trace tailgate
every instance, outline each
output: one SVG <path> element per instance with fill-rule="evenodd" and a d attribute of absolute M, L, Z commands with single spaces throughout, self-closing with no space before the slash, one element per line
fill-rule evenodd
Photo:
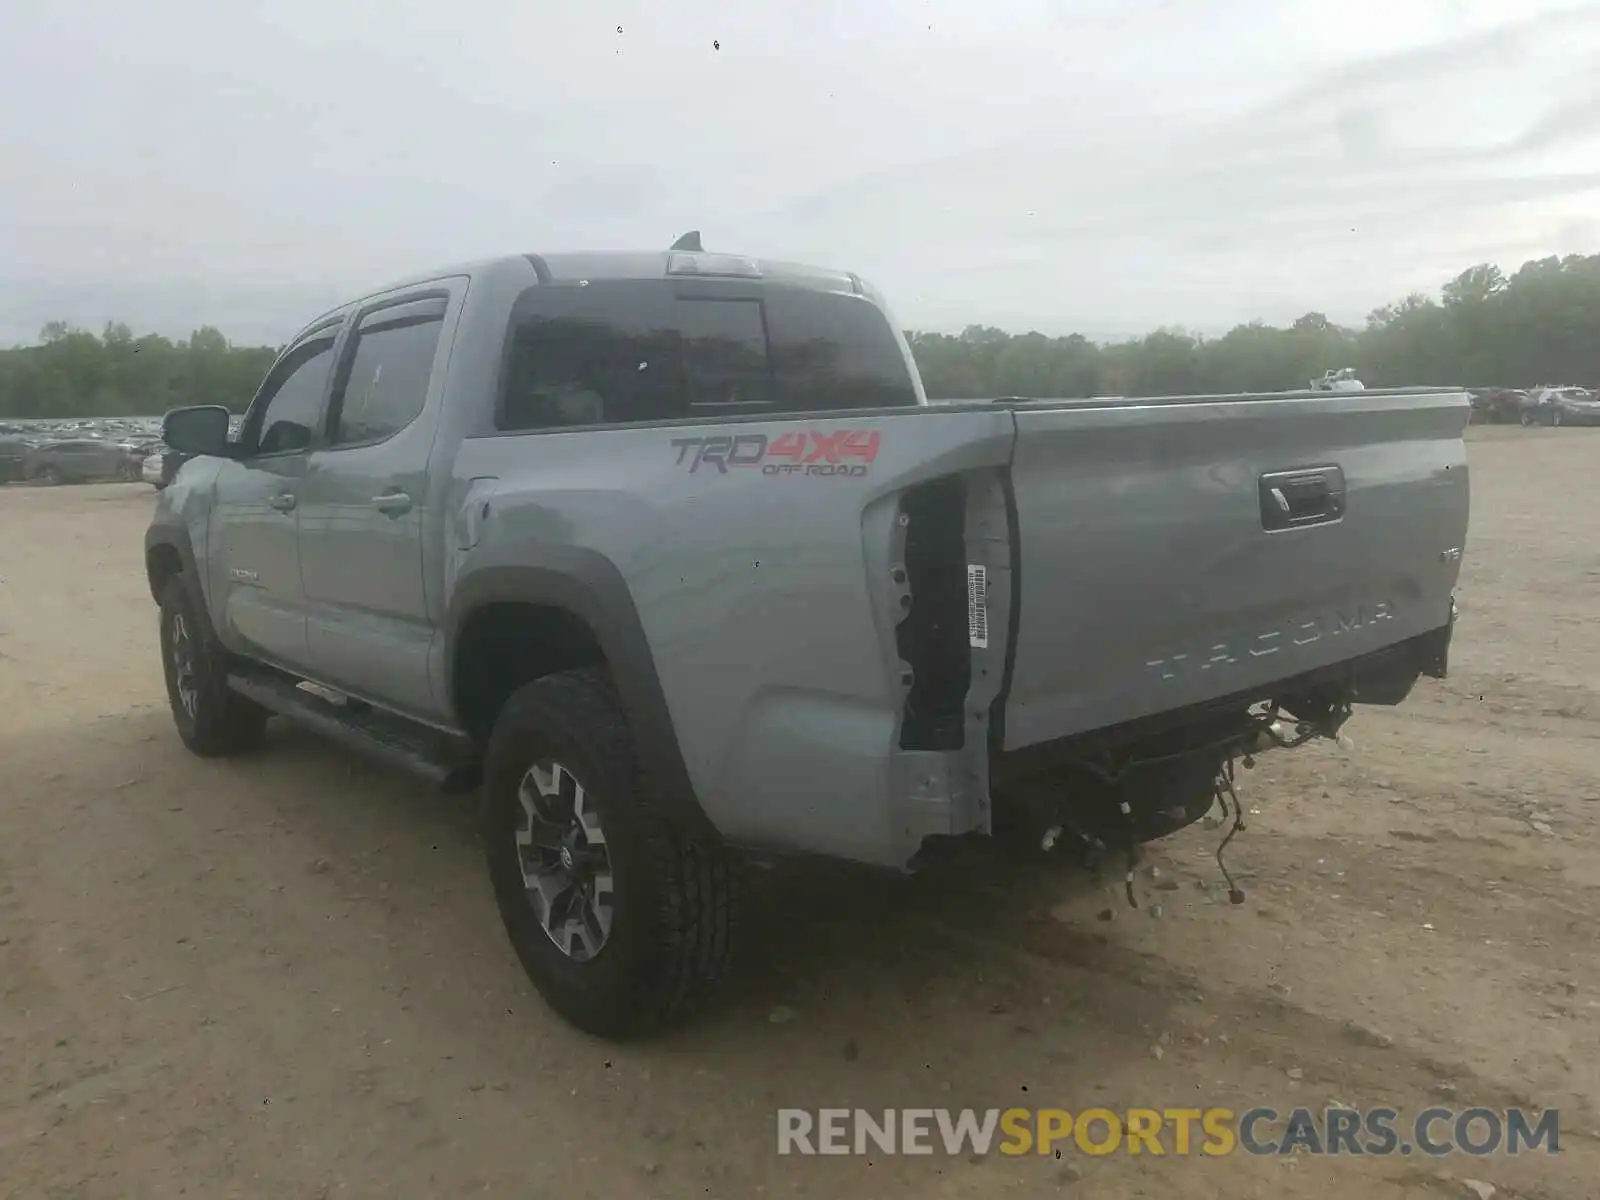
<path fill-rule="evenodd" d="M 1004 749 L 1014 749 L 1260 687 L 1382 648 L 1448 623 L 1468 518 L 1468 481 L 1462 432 L 1470 412 L 1465 392 L 1369 391 L 1169 400 L 1033 402 L 1015 405 L 1017 436 L 1012 469 L 1019 562 L 1014 662 L 1005 710 Z"/>

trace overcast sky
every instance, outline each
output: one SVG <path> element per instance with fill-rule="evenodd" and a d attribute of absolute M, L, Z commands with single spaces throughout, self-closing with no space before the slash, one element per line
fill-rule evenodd
<path fill-rule="evenodd" d="M 0 55 L 0 342 L 31 341 L 50 318 L 97 328 L 110 317 L 176 336 L 209 322 L 235 340 L 278 342 L 317 310 L 419 267 L 530 249 L 663 247 L 689 227 L 703 229 L 707 247 L 853 268 L 884 288 L 904 326 L 955 330 L 970 322 L 1116 338 L 1167 323 L 1212 332 L 1255 317 L 1281 322 L 1314 308 L 1348 323 L 1412 289 L 1432 289 L 1470 263 L 1600 251 L 1600 5 L 1494 0 L 657 0 L 564 5 L 534 0 L 455 0 L 447 4 L 230 0 L 9 0 Z"/>

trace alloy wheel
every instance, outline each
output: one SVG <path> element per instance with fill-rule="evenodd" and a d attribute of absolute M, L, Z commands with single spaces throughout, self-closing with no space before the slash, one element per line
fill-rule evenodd
<path fill-rule="evenodd" d="M 190 720 L 195 719 L 198 710 L 199 698 L 194 644 L 183 613 L 175 613 L 172 618 L 170 640 L 170 653 L 174 674 L 174 681 L 180 704 Z"/>
<path fill-rule="evenodd" d="M 517 855 L 528 902 L 546 935 L 565 955 L 581 963 L 599 954 L 609 936 L 613 913 L 613 881 L 610 853 L 597 811 L 578 777 L 560 763 L 546 760 L 533 763 L 517 786 L 522 815 L 515 832 Z"/>

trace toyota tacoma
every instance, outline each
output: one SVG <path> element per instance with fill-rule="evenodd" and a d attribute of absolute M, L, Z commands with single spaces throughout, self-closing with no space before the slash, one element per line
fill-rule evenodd
<path fill-rule="evenodd" d="M 967 837 L 1017 833 L 1035 850 L 1064 840 L 1129 859 L 1147 842 L 1196 821 L 1220 803 L 1238 819 L 1232 769 L 1264 749 L 1338 735 L 1354 704 L 1399 704 L 1420 676 L 1445 673 L 1468 510 L 1465 391 L 1432 389 L 1066 400 L 1001 398 L 929 405 L 907 346 L 877 292 L 856 275 L 706 252 L 691 234 L 667 252 L 521 255 L 421 275 L 320 316 L 286 344 L 233 437 L 223 407 L 180 408 L 164 419 L 165 445 L 190 458 L 158 498 L 145 545 L 168 694 L 180 738 L 197 755 L 231 755 L 254 747 L 275 714 L 480 798 L 486 867 L 513 948 L 546 1002 L 579 1027 L 610 1037 L 640 1032 L 693 1009 L 728 959 L 740 858 L 806 853 L 913 871 Z"/>

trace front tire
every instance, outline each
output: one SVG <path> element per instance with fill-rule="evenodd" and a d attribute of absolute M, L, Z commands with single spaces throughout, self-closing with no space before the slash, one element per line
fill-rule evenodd
<path fill-rule="evenodd" d="M 260 743 L 269 715 L 265 709 L 228 689 L 226 682 L 227 656 L 195 602 L 181 574 L 170 579 L 162 589 L 160 605 L 160 643 L 169 702 L 180 737 L 190 751 L 202 757 L 222 757 L 246 752 Z"/>
<path fill-rule="evenodd" d="M 508 936 L 527 975 L 548 1005 L 581 1030 L 606 1038 L 632 1037 L 687 1016 L 702 1004 L 730 958 L 736 896 L 733 866 L 724 847 L 687 838 L 654 806 L 632 735 L 613 689 L 600 671 L 580 670 L 551 675 L 526 685 L 509 697 L 496 722 L 486 755 L 482 831 L 489 876 Z"/>

